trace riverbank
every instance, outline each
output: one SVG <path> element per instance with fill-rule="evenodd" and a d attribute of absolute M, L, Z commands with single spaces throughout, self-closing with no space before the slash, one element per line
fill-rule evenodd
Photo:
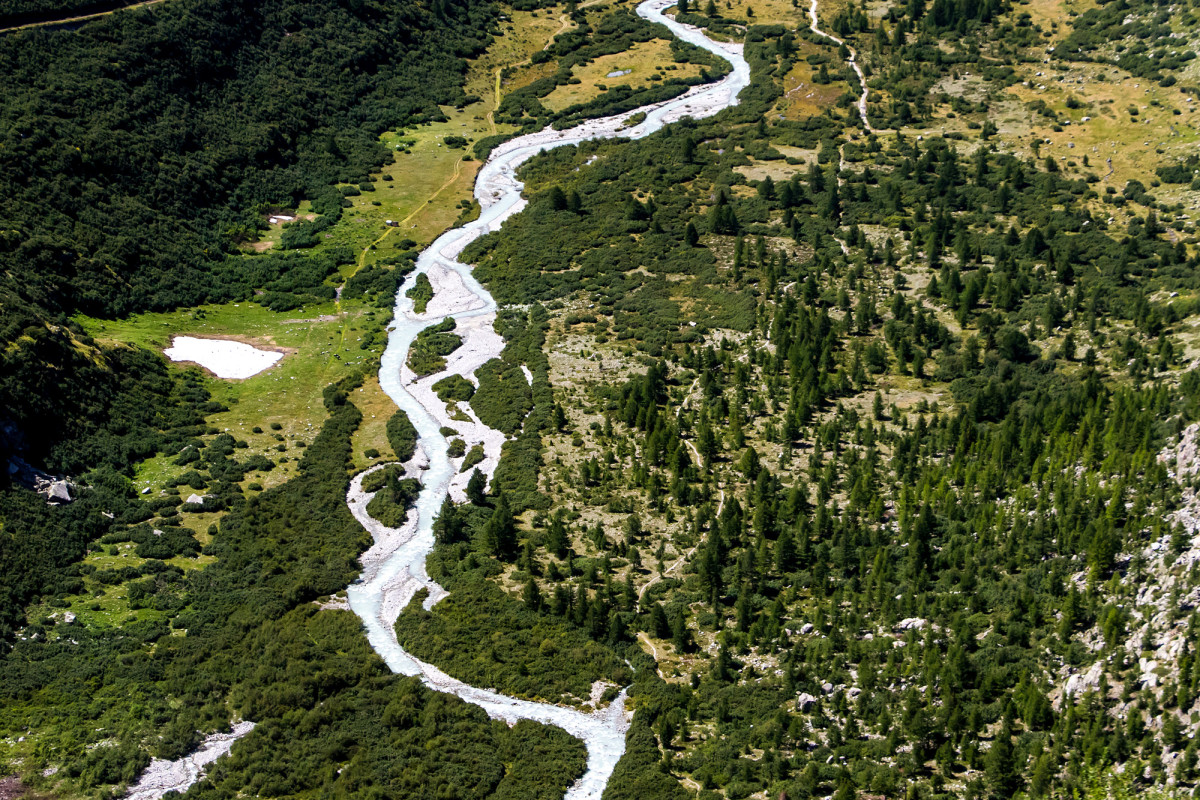
<path fill-rule="evenodd" d="M 183 792 L 203 775 L 208 765 L 228 752 L 236 741 L 254 729 L 255 723 L 247 721 L 241 721 L 234 724 L 229 733 L 216 733 L 209 735 L 195 752 L 176 761 L 154 760 L 144 771 L 136 784 L 131 787 L 126 795 L 127 800 L 157 800 L 169 792 Z"/>
<path fill-rule="evenodd" d="M 588 752 L 587 772 L 567 793 L 568 800 L 600 797 L 624 750 L 629 719 L 624 710 L 624 691 L 607 708 L 588 714 L 565 707 L 514 699 L 466 684 L 407 653 L 397 640 L 393 626 L 400 612 L 422 588 L 429 593 L 424 605 L 427 609 L 447 594 L 426 573 L 425 562 L 434 545 L 432 525 L 448 492 L 453 499 L 465 477 L 457 473 L 442 428 L 451 427 L 466 440 L 492 445 L 497 459 L 504 435 L 486 428 L 471 411 L 472 424 L 450 419 L 446 407 L 432 392 L 431 385 L 453 373 L 467 377 L 504 347 L 492 329 L 497 308 L 495 301 L 471 273 L 471 267 L 456 260 L 465 247 L 480 236 L 499 229 L 507 218 L 524 208 L 523 185 L 515 175 L 522 164 L 544 150 L 597 138 L 644 137 L 683 117 L 707 117 L 735 104 L 740 91 L 750 83 L 750 71 L 739 44 L 711 42 L 701 30 L 680 24 L 662 13 L 674 0 L 647 0 L 636 9 L 643 18 L 666 25 L 676 36 L 722 57 L 734 66 L 719 82 L 694 88 L 678 98 L 639 109 L 646 117 L 634 128 L 626 128 L 629 113 L 593 120 L 563 131 L 549 129 L 513 139 L 497 147 L 479 173 L 474 192 L 482 211 L 476 220 L 444 234 L 419 256 L 416 270 L 399 290 L 388 345 L 381 362 L 380 383 L 384 390 L 411 419 L 429 463 L 422 471 L 422 491 L 403 529 L 384 529 L 366 513 L 359 476 L 347 498 L 356 517 L 377 541 L 363 558 L 364 576 L 346 591 L 351 609 L 362 618 L 371 644 L 394 672 L 420 677 L 429 688 L 458 696 L 510 724 L 523 719 L 558 726 L 585 742 Z M 447 316 L 455 318 L 456 332 L 465 339 L 438 374 L 419 380 L 405 366 L 410 345 L 421 330 Z M 434 296 L 424 314 L 416 314 L 406 293 L 421 273 L 434 285 Z"/>

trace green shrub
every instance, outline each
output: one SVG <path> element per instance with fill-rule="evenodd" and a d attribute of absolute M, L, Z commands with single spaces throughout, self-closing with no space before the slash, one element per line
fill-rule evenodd
<path fill-rule="evenodd" d="M 485 459 L 485 451 L 482 444 L 477 443 L 467 452 L 459 472 L 467 472 Z"/>
<path fill-rule="evenodd" d="M 386 426 L 386 432 L 388 440 L 399 462 L 405 462 L 412 458 L 415 451 L 418 435 L 407 415 L 402 409 L 398 409 L 389 420 Z"/>
<path fill-rule="evenodd" d="M 433 390 L 443 402 L 470 401 L 475 392 L 475 386 L 461 375 L 453 374 L 433 384 Z"/>

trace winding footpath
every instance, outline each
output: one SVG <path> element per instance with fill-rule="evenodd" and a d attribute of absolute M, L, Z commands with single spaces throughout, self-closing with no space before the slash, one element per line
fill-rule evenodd
<path fill-rule="evenodd" d="M 841 46 L 845 46 L 849 52 L 849 56 L 847 60 L 859 79 L 862 92 L 856 104 L 863 126 L 868 133 L 876 132 L 869 122 L 867 111 L 868 90 L 865 76 L 857 61 L 857 52 L 842 39 L 831 33 L 821 30 L 818 26 L 818 0 L 811 0 L 811 4 L 809 9 L 810 27 L 813 33 L 828 39 Z"/>
<path fill-rule="evenodd" d="M 678 23 L 662 14 L 675 0 L 647 0 L 636 8 L 639 16 L 666 26 L 679 38 L 717 55 L 732 64 L 732 72 L 716 83 L 693 88 L 679 97 L 615 116 L 589 121 L 566 131 L 548 129 L 511 140 L 497 147 L 476 178 L 475 196 L 482 209 L 479 219 L 444 234 L 419 256 L 416 270 L 399 290 L 388 345 L 381 362 L 380 381 L 385 392 L 406 412 L 418 432 L 420 451 L 407 469 L 422 478 L 422 491 L 403 528 L 388 529 L 365 512 L 370 495 L 362 491 L 362 474 L 354 479 L 347 500 L 353 514 L 375 538 L 375 545 L 363 555 L 364 575 L 346 591 L 350 608 L 363 620 L 370 643 L 394 672 L 419 677 L 432 690 L 453 694 L 511 725 L 522 719 L 558 726 L 584 742 L 588 753 L 586 773 L 567 791 L 566 800 L 599 799 L 624 749 L 628 722 L 623 691 L 608 707 L 589 714 L 572 708 L 517 699 L 465 684 L 403 650 L 393 628 L 398 615 L 420 590 L 429 592 L 424 604 L 428 609 L 447 593 L 427 575 L 425 562 L 434 545 L 432 525 L 446 495 L 460 500 L 467 475 L 458 472 L 459 459 L 450 459 L 443 426 L 452 427 L 468 446 L 482 444 L 487 458 L 478 467 L 491 477 L 505 436 L 484 426 L 465 404 L 459 407 L 472 421 L 454 420 L 430 387 L 449 374 L 459 374 L 474 382 L 474 370 L 501 351 L 504 342 L 492 330 L 498 306 L 458 257 L 472 241 L 500 227 L 506 219 L 526 206 L 516 172 L 524 162 L 546 149 L 602 138 L 642 138 L 683 117 L 704 118 L 736 104 L 739 92 L 750 83 L 750 71 L 740 44 L 718 43 L 707 38 L 701 30 Z M 404 365 L 412 342 L 421 329 L 447 316 L 454 317 L 464 342 L 440 373 L 419 379 Z M 436 290 L 427 312 L 417 315 L 405 293 L 421 272 L 427 274 Z M 638 125 L 626 128 L 626 120 L 639 111 L 647 115 Z"/>
<path fill-rule="evenodd" d="M 108 16 L 121 11 L 143 8 L 159 4 L 165 0 L 143 0 L 131 4 L 101 11 L 65 17 L 21 23 L 5 27 L 0 27 L 0 34 L 42 27 L 50 27 L 77 24 Z"/>

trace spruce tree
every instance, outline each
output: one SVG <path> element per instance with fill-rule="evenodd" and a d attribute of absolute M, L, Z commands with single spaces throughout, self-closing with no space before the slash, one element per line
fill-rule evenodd
<path fill-rule="evenodd" d="M 523 596 L 525 606 L 531 611 L 538 612 L 542 610 L 543 605 L 543 601 L 539 587 L 534 579 L 530 577 L 525 586 Z"/>
<path fill-rule="evenodd" d="M 487 477 L 478 469 L 474 469 L 468 481 L 465 491 L 467 497 L 470 503 L 477 506 L 481 506 L 486 505 L 486 499 L 485 495 L 487 482 Z"/>
<path fill-rule="evenodd" d="M 496 506 L 485 527 L 485 539 L 493 555 L 502 560 L 510 560 L 516 555 L 518 542 L 516 523 L 506 497 L 501 493 L 497 500 Z"/>

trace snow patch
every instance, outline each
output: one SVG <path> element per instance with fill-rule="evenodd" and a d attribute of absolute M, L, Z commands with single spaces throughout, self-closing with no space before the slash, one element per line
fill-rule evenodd
<path fill-rule="evenodd" d="M 172 341 L 172 346 L 164 350 L 164 355 L 174 362 L 193 362 L 210 371 L 218 377 L 226 379 L 246 379 L 267 369 L 283 358 L 283 352 L 263 350 L 241 342 L 221 339 L 200 338 L 189 336 L 175 336 Z"/>

